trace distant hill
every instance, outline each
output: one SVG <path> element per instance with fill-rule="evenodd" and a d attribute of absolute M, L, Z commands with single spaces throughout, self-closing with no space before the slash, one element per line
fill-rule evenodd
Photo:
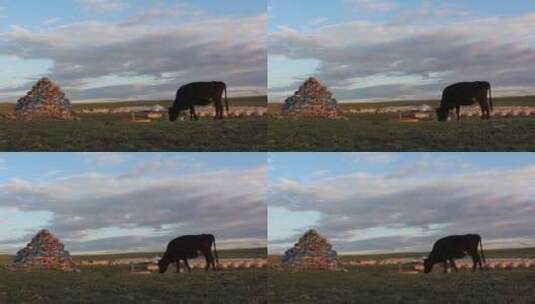
<path fill-rule="evenodd" d="M 338 106 L 342 109 L 352 109 L 371 108 L 375 108 L 397 106 L 416 106 L 425 104 L 429 105 L 433 107 L 438 107 L 440 100 L 404 100 L 402 101 L 396 101 L 374 102 L 339 102 Z M 505 97 L 494 97 L 493 102 L 494 106 L 535 106 L 535 95 L 533 96 L 527 96 Z M 269 102 L 269 107 L 274 110 L 279 109 L 281 103 Z"/>
<path fill-rule="evenodd" d="M 113 102 L 91 103 L 79 103 L 73 102 L 73 106 L 75 111 L 79 111 L 83 109 L 96 108 L 116 108 L 120 107 L 143 106 L 152 106 L 158 104 L 164 107 L 170 107 L 174 101 L 168 100 L 139 100 L 137 101 L 121 101 Z M 235 97 L 229 98 L 229 106 L 267 106 L 267 96 L 249 96 L 247 97 Z M 14 107 L 14 103 L 0 103 L 0 112 L 12 112 Z"/>
<path fill-rule="evenodd" d="M 92 260 L 96 261 L 101 260 L 128 259 L 126 258 L 151 258 L 157 256 L 162 256 L 163 252 L 139 252 L 135 253 L 104 254 L 86 255 L 79 255 L 73 254 L 72 256 L 75 262 L 78 262 L 84 260 Z M 267 257 L 267 248 L 249 248 L 247 249 L 230 249 L 218 250 L 219 258 L 263 258 Z M 13 259 L 13 256 L 4 254 L 5 255 L 0 254 L 0 265 L 12 263 Z"/>

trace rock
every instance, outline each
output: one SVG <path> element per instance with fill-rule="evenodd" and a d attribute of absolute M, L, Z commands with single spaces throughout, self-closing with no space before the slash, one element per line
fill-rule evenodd
<path fill-rule="evenodd" d="M 333 250 L 331 244 L 315 230 L 310 230 L 304 234 L 293 247 L 287 250 L 282 258 L 281 263 L 282 270 L 292 271 L 309 270 L 320 270 L 337 271 L 342 270 L 339 264 L 336 251 Z"/>
<path fill-rule="evenodd" d="M 315 78 L 311 77 L 305 81 L 294 95 L 286 99 L 282 107 L 282 114 L 295 117 L 312 118 L 329 118 L 333 119 L 338 117 L 337 104 L 337 100 L 333 98 L 332 93 Z"/>
<path fill-rule="evenodd" d="M 15 113 L 18 118 L 28 119 L 39 118 L 47 118 L 68 120 L 76 118 L 70 102 L 65 96 L 61 89 L 46 77 L 39 80 L 25 96 L 19 99 L 15 107 Z"/>
<path fill-rule="evenodd" d="M 8 265 L 6 269 L 13 271 L 52 270 L 70 272 L 79 272 L 71 258 L 70 253 L 64 249 L 64 245 L 47 230 L 43 229 L 36 234 L 36 235 L 26 247 L 18 251 L 16 255 L 14 264 Z"/>

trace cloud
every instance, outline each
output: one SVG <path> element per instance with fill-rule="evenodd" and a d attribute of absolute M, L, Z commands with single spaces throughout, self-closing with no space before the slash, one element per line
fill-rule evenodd
<path fill-rule="evenodd" d="M 219 79 L 226 82 L 231 93 L 243 91 L 265 93 L 267 80 L 267 67 L 265 39 L 265 14 L 251 17 L 207 19 L 186 23 L 180 26 L 162 25 L 157 26 L 147 25 L 139 20 L 128 25 L 89 21 L 78 22 L 34 31 L 15 25 L 8 31 L 0 34 L 0 55 L 15 56 L 25 60 L 38 59 L 47 59 L 54 63 L 47 75 L 62 87 L 68 96 L 74 100 L 97 99 L 170 99 L 181 84 L 194 81 Z M 3 88 L 1 92 L 13 98 L 29 87 L 37 79 L 31 79 L 18 87 Z M 158 8 L 153 11 L 148 11 L 146 16 L 136 16 L 146 21 L 159 15 L 171 14 L 162 8 Z"/>
<path fill-rule="evenodd" d="M 393 3 L 389 1 L 381 0 L 346 0 L 347 5 L 348 4 L 352 7 L 356 9 L 374 13 L 385 13 L 391 11 L 394 7 Z"/>
<path fill-rule="evenodd" d="M 164 7 L 161 2 L 157 2 L 157 3 L 147 10 L 139 14 L 130 17 L 124 22 L 119 23 L 120 26 L 127 26 L 138 25 L 142 23 L 146 23 L 155 20 L 161 20 L 167 18 L 192 17 L 197 17 L 201 16 L 205 14 L 202 10 L 194 6 L 188 4 L 182 3 L 178 3 L 171 7 Z"/>
<path fill-rule="evenodd" d="M 114 0 L 77 0 L 78 3 L 86 8 L 102 13 L 107 13 L 120 11 L 126 9 L 127 5 L 124 1 Z"/>
<path fill-rule="evenodd" d="M 52 219 L 45 228 L 49 229 L 75 250 L 106 251 L 161 250 L 171 238 L 186 234 L 211 233 L 215 234 L 218 240 L 230 246 L 248 246 L 244 240 L 250 241 L 249 245 L 265 245 L 267 232 L 265 195 L 266 187 L 266 167 L 260 167 L 242 170 L 225 170 L 190 174 L 177 177 L 169 173 L 163 176 L 157 176 L 149 172 L 142 175 L 127 178 L 96 173 L 89 173 L 50 179 L 38 182 L 16 179 L 0 183 L 0 207 L 15 208 L 21 212 L 47 211 L 53 214 Z M 15 239 L 1 241 L 5 246 L 11 248 L 35 232 L 30 230 L 27 235 Z M 104 229 L 122 231 L 121 235 L 102 237 L 95 233 Z M 146 233 L 136 233 L 136 231 L 146 231 Z"/>
<path fill-rule="evenodd" d="M 535 165 L 506 170 L 477 170 L 460 164 L 461 170 L 453 168 L 442 168 L 443 176 L 435 166 L 432 172 L 425 170 L 411 174 L 392 174 L 374 175 L 360 172 L 343 176 L 325 178 L 306 183 L 299 183 L 292 180 L 283 180 L 270 186 L 268 197 L 269 207 L 282 207 L 292 212 L 309 211 L 319 212 L 322 218 L 313 226 L 333 241 L 335 248 L 341 251 L 380 251 L 425 250 L 439 237 L 451 234 L 480 233 L 485 241 L 493 242 L 497 246 L 504 244 L 503 240 L 521 238 L 535 244 L 535 229 L 531 223 L 535 212 Z"/>
<path fill-rule="evenodd" d="M 346 157 L 356 162 L 360 162 L 370 164 L 379 165 L 383 165 L 388 164 L 392 162 L 396 159 L 397 154 L 388 152 L 349 152 L 344 154 Z"/>
<path fill-rule="evenodd" d="M 128 158 L 128 154 L 124 153 L 106 152 L 77 152 L 76 154 L 84 160 L 101 166 L 104 165 L 117 165 L 124 162 Z"/>
<path fill-rule="evenodd" d="M 268 46 L 271 55 L 281 55 L 291 59 L 311 59 L 320 61 L 320 66 L 315 74 L 331 87 L 336 97 L 343 100 L 364 99 L 379 99 L 439 98 L 443 88 L 449 84 L 465 80 L 489 80 L 493 85 L 498 95 L 515 95 L 535 93 L 535 76 L 531 72 L 535 67 L 535 13 L 528 13 L 520 16 L 510 17 L 469 18 L 441 24 L 432 24 L 425 26 L 407 24 L 398 20 L 396 24 L 388 22 L 383 24 L 366 21 L 355 21 L 336 24 L 323 27 L 321 31 L 300 31 L 286 27 L 281 27 L 270 35 Z M 272 94 L 285 91 L 285 88 L 273 88 Z"/>

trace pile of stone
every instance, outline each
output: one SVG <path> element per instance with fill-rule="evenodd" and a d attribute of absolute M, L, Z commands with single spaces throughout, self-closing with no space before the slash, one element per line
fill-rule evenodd
<path fill-rule="evenodd" d="M 304 82 L 294 95 L 286 99 L 282 107 L 282 114 L 293 117 L 304 118 L 328 118 L 333 119 L 338 117 L 337 104 L 337 100 L 333 98 L 333 94 L 315 78 L 311 77 Z"/>
<path fill-rule="evenodd" d="M 39 231 L 27 246 L 17 252 L 14 263 L 8 266 L 7 269 L 14 271 L 51 270 L 69 272 L 78 271 L 71 257 L 69 252 L 64 249 L 64 245 L 47 230 L 43 230 Z"/>
<path fill-rule="evenodd" d="M 70 102 L 65 96 L 59 86 L 55 85 L 52 81 L 45 77 L 39 80 L 25 96 L 19 99 L 15 107 L 15 113 L 17 118 L 29 119 L 38 118 L 46 118 L 67 120 L 76 118 Z"/>
<path fill-rule="evenodd" d="M 282 258 L 281 265 L 282 270 L 290 271 L 311 270 L 324 270 L 333 271 L 342 270 L 338 261 L 336 251 L 333 250 L 331 244 L 315 230 L 310 230 L 304 234 L 293 247 L 287 250 Z"/>

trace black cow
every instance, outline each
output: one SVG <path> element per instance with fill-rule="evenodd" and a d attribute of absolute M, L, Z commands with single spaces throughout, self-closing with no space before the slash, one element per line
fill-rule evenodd
<path fill-rule="evenodd" d="M 170 121 L 176 121 L 180 112 L 189 109 L 190 111 L 190 120 L 197 120 L 198 118 L 195 112 L 194 106 L 198 105 L 201 106 L 205 106 L 214 103 L 216 114 L 214 119 L 223 119 L 223 106 L 222 102 L 223 94 L 224 94 L 227 115 L 229 110 L 226 85 L 224 82 L 212 81 L 214 82 L 196 82 L 184 85 L 178 89 L 173 106 L 169 110 L 169 117 Z"/>
<path fill-rule="evenodd" d="M 491 86 L 489 82 L 483 81 L 479 81 L 475 82 L 463 82 L 454 84 L 447 87 L 443 92 L 440 107 L 436 109 L 437 116 L 439 121 L 447 121 L 450 111 L 454 108 L 456 108 L 457 120 L 460 120 L 460 107 L 466 105 L 472 105 L 476 102 L 478 102 L 480 106 L 482 114 L 482 119 L 490 119 L 490 113 L 493 109 Z"/>
<path fill-rule="evenodd" d="M 483 269 L 481 260 L 486 263 L 482 245 L 481 236 L 477 234 L 469 234 L 465 235 L 455 235 L 446 237 L 436 241 L 430 254 L 424 261 L 424 273 L 430 273 L 434 265 L 434 264 L 442 262 L 444 267 L 444 272 L 447 272 L 448 267 L 447 262 L 449 261 L 456 272 L 459 271 L 458 270 L 453 259 L 459 259 L 469 255 L 472 257 L 473 263 L 472 271 L 475 271 L 478 264 L 481 270 Z M 481 245 L 481 257 L 478 252 L 478 245 Z"/>
<path fill-rule="evenodd" d="M 187 259 L 194 258 L 199 256 L 199 251 L 203 254 L 206 260 L 206 264 L 205 271 L 209 271 L 210 264 L 215 272 L 216 268 L 211 250 L 212 244 L 213 244 L 215 256 L 215 261 L 219 264 L 214 234 L 203 234 L 199 235 L 187 235 L 176 238 L 169 243 L 163 256 L 158 263 L 160 273 L 165 273 L 170 263 L 176 262 L 177 273 L 180 271 L 180 260 L 183 260 L 188 271 L 191 272 L 191 269 L 188 263 Z"/>

